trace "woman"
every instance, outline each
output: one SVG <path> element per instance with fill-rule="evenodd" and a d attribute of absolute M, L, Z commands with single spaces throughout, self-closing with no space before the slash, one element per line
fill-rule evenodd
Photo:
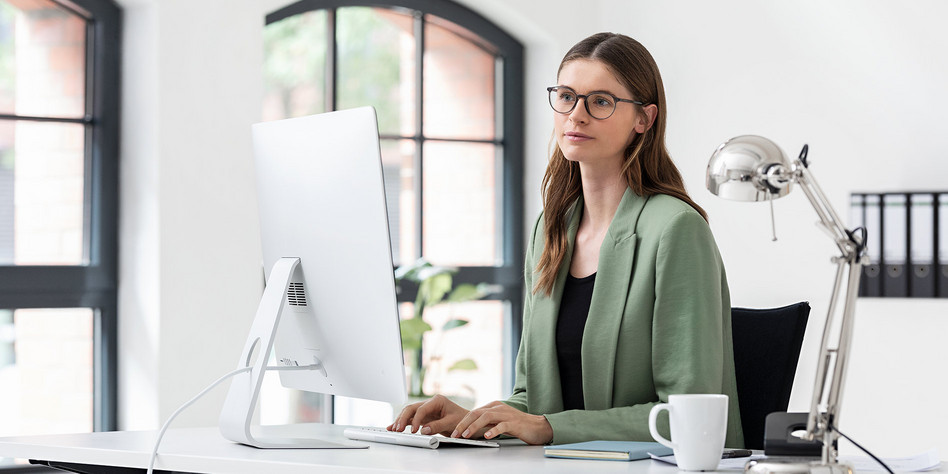
<path fill-rule="evenodd" d="M 537 220 L 527 251 L 525 269 L 527 294 L 513 396 L 468 412 L 442 396 L 407 406 L 387 429 L 465 437 L 515 436 L 530 444 L 568 443 L 594 439 L 649 440 L 648 417 L 651 407 L 675 393 L 722 393 L 730 396 L 726 446 L 743 447 L 733 362 L 729 295 L 724 268 L 703 210 L 688 197 L 680 174 L 665 148 L 665 101 L 662 80 L 653 58 L 639 42 L 621 34 L 599 33 L 576 44 L 561 61 L 556 86 L 548 88 L 555 121 L 555 146 L 543 180 L 544 211 Z M 668 436 L 667 423 L 660 428 Z"/>

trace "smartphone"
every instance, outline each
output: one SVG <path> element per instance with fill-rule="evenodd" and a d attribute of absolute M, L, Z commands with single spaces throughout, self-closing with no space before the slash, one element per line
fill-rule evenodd
<path fill-rule="evenodd" d="M 744 457 L 748 457 L 752 455 L 752 451 L 747 449 L 734 449 L 730 450 L 725 450 L 722 455 L 722 459 L 739 458 Z"/>

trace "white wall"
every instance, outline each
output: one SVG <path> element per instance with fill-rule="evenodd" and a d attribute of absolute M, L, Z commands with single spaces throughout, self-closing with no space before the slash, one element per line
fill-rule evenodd
<path fill-rule="evenodd" d="M 219 376 L 235 368 L 263 284 L 248 128 L 259 119 L 262 96 L 262 19 L 251 0 L 199 2 L 175 0 L 125 2 L 123 77 L 120 308 L 120 378 L 119 415 L 121 429 L 156 428 L 172 411 Z M 214 425 L 225 392 L 219 389 L 200 405 L 182 414 L 180 425 Z"/>
<path fill-rule="evenodd" d="M 948 8 L 935 0 L 898 4 L 882 1 L 798 2 L 595 0 L 591 2 L 463 0 L 465 4 L 505 28 L 526 45 L 526 141 L 525 214 L 529 221 L 540 210 L 539 191 L 552 122 L 543 88 L 555 81 L 555 69 L 568 46 L 592 32 L 611 29 L 637 38 L 652 51 L 664 76 L 669 108 L 669 146 L 694 197 L 707 209 L 728 269 L 734 305 L 767 307 L 808 299 L 814 307 L 790 409 L 805 410 L 811 388 L 814 359 L 831 285 L 833 244 L 811 224 L 817 219 L 799 191 L 776 203 L 779 242 L 770 243 L 767 207 L 717 200 L 702 187 L 707 159 L 720 141 L 749 132 L 773 138 L 793 157 L 808 142 L 814 173 L 839 211 L 846 214 L 848 193 L 859 190 L 945 189 L 948 167 L 941 158 L 948 136 L 938 132 L 948 115 L 948 34 L 938 23 Z M 263 15 L 290 2 L 282 0 L 121 0 L 125 10 L 122 172 L 120 328 L 120 416 L 123 429 L 155 428 L 172 410 L 216 377 L 234 367 L 262 285 L 248 130 L 260 115 Z M 948 453 L 948 436 L 935 425 L 948 411 L 940 401 L 946 388 L 944 339 L 948 301 L 861 299 L 841 426 L 884 456 L 914 452 L 930 445 Z M 177 426 L 215 424 L 223 390 L 186 413 Z M 916 408 L 902 417 L 901 407 Z"/>

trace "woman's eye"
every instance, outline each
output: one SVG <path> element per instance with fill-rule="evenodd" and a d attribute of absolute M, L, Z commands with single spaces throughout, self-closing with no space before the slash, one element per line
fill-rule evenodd
<path fill-rule="evenodd" d="M 612 105 L 612 101 L 607 98 L 603 96 L 596 96 L 594 100 L 595 105 L 603 107 L 607 107 Z"/>
<path fill-rule="evenodd" d="M 560 100 L 566 102 L 571 102 L 575 100 L 575 98 L 573 94 L 569 93 L 561 93 L 560 96 Z"/>

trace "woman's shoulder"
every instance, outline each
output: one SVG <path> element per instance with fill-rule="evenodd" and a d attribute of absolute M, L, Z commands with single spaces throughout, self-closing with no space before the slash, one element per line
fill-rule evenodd
<path fill-rule="evenodd" d="M 649 197 L 648 201 L 642 210 L 637 226 L 637 232 L 640 236 L 651 235 L 660 236 L 665 232 L 671 230 L 685 230 L 682 228 L 708 228 L 707 222 L 697 210 L 686 202 L 674 196 L 663 194 L 657 194 Z"/>
<path fill-rule="evenodd" d="M 535 219 L 533 228 L 530 235 L 534 238 L 538 236 L 542 236 L 543 231 L 544 227 L 544 212 L 545 211 L 541 210 Z"/>
<path fill-rule="evenodd" d="M 544 243 L 544 211 L 541 210 L 537 216 L 530 234 L 530 239 L 528 242 L 528 252 L 535 253 L 538 251 L 542 251 Z"/>
<path fill-rule="evenodd" d="M 649 197 L 647 204 L 643 210 L 643 215 L 647 213 L 652 214 L 677 214 L 681 212 L 692 212 L 701 216 L 690 204 L 676 197 L 666 194 L 656 194 Z"/>

